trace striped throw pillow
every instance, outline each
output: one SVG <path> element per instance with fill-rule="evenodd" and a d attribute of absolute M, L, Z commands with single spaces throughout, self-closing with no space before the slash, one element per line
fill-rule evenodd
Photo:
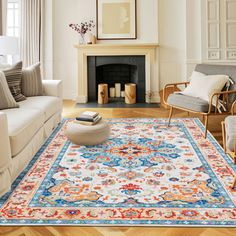
<path fill-rule="evenodd" d="M 0 103 L 0 110 L 5 109 L 14 108 L 18 108 L 19 106 L 16 102 L 14 98 L 11 93 L 7 83 L 6 78 L 4 73 L 0 71 Z"/>
<path fill-rule="evenodd" d="M 8 85 L 13 96 L 16 102 L 20 102 L 21 101 L 26 100 L 26 98 L 22 93 L 21 89 L 22 75 L 22 62 L 19 62 L 12 67 L 10 69 L 4 70 L 3 71 L 5 75 Z"/>
<path fill-rule="evenodd" d="M 38 63 L 36 64 L 31 66 L 25 69 L 23 69 L 22 74 L 22 90 L 23 94 L 27 97 L 38 96 L 42 96 L 43 94 L 43 89 L 42 80 L 41 76 L 40 63 Z"/>

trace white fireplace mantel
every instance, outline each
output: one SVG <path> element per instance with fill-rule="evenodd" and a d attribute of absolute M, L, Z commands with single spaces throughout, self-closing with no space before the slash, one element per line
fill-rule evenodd
<path fill-rule="evenodd" d="M 152 92 L 157 96 L 153 96 L 151 102 L 158 102 L 159 81 L 158 76 L 158 67 L 157 58 L 156 51 L 157 53 L 158 44 L 147 44 L 141 43 L 143 44 L 105 44 L 83 45 L 75 45 L 78 52 L 78 80 L 77 99 L 76 99 L 78 103 L 88 103 L 88 78 L 87 57 L 90 56 L 132 56 L 141 55 L 145 56 L 145 60 L 146 86 L 146 94 Z"/>

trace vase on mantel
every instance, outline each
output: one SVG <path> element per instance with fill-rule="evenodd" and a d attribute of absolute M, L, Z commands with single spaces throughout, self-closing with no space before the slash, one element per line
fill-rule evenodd
<path fill-rule="evenodd" d="M 87 45 L 88 44 L 96 44 L 96 39 L 95 34 L 94 36 L 91 32 L 87 32 L 89 33 L 86 33 L 84 38 Z"/>
<path fill-rule="evenodd" d="M 79 37 L 79 44 L 81 45 L 85 45 L 86 44 L 85 35 L 86 34 L 80 34 Z"/>

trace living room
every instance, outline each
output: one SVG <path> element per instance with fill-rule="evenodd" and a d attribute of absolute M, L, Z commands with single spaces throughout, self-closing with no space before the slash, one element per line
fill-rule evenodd
<path fill-rule="evenodd" d="M 165 235 L 234 235 L 236 231 L 236 79 L 236 0 L 5 0 L 0 0 L 0 168 L 0 235 Z"/>

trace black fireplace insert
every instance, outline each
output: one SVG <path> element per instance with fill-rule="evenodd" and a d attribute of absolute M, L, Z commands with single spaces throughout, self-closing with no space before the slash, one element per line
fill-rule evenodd
<path fill-rule="evenodd" d="M 125 84 L 128 83 L 135 83 L 137 86 L 137 103 L 145 103 L 145 94 L 146 90 L 145 85 L 145 56 L 89 56 L 88 59 L 88 102 L 96 102 L 98 94 L 98 84 L 103 83 L 107 83 L 109 88 L 111 87 L 115 87 L 115 83 L 121 83 L 121 90 L 124 90 Z"/>

